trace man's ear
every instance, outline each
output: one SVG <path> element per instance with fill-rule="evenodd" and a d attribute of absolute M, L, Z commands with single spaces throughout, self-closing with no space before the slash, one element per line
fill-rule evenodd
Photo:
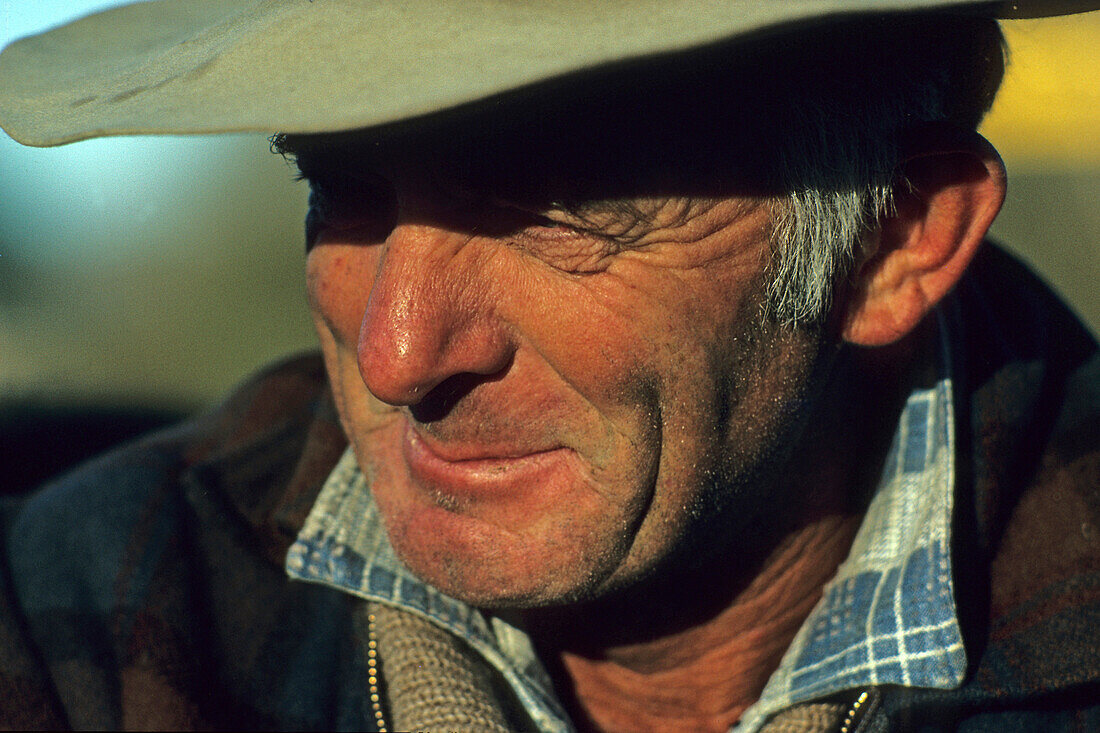
<path fill-rule="evenodd" d="M 956 285 L 972 259 L 1003 202 L 1006 190 L 1006 175 L 1002 161 L 994 148 L 981 135 L 940 124 L 914 130 L 903 143 L 904 156 L 893 211 L 886 214 L 865 258 L 854 271 L 841 336 L 850 343 L 866 346 L 882 346 L 903 338 Z"/>

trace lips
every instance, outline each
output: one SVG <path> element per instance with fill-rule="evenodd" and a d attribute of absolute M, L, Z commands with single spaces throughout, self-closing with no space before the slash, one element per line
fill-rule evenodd
<path fill-rule="evenodd" d="M 468 444 L 440 444 L 423 437 L 410 424 L 406 424 L 402 448 L 403 455 L 411 476 L 416 483 L 434 495 L 469 500 L 511 497 L 536 489 L 552 478 L 552 474 L 564 469 L 573 452 L 563 447 L 533 451 L 511 446 L 488 446 Z"/>

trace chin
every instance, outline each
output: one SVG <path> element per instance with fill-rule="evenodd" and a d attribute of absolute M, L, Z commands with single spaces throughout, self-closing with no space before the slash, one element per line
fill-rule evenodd
<path fill-rule="evenodd" d="M 624 562 L 630 542 L 607 532 L 606 527 L 588 526 L 575 515 L 557 522 L 544 518 L 518 532 L 458 509 L 429 503 L 400 502 L 383 487 L 374 492 L 392 544 L 399 557 L 414 574 L 446 594 L 481 608 L 525 608 L 568 604 L 596 596 L 611 581 Z"/>
<path fill-rule="evenodd" d="M 618 492 L 595 482 L 574 450 L 555 449 L 526 456 L 501 459 L 439 457 L 420 447 L 409 431 L 396 426 L 389 435 L 374 434 L 362 447 L 361 465 L 368 466 L 373 494 L 389 538 L 401 561 L 418 577 L 447 594 L 478 607 L 497 608 L 561 605 L 597 595 L 626 561 L 646 505 L 647 491 L 637 491 L 638 481 L 617 482 Z M 631 496 L 630 500 L 616 501 L 609 497 Z"/>

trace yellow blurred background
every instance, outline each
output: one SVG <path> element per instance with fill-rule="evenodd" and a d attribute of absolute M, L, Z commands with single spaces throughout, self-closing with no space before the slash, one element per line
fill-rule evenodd
<path fill-rule="evenodd" d="M 314 346 L 303 293 L 301 228 L 306 192 L 282 159 L 267 152 L 267 142 L 260 136 L 226 136 L 201 139 L 128 139 L 85 142 L 66 149 L 35 150 L 0 141 L 0 400 L 145 404 L 185 410 L 213 401 L 241 378 L 280 355 Z M 1100 277 L 1100 142 L 1100 12 L 1085 16 L 1005 23 L 1013 55 L 1006 85 L 983 131 L 1002 152 L 1010 172 L 1010 196 L 993 235 L 1017 252 L 1069 299 L 1095 332 L 1100 329 L 1100 305 L 1096 284 Z"/>
<path fill-rule="evenodd" d="M 1004 85 L 981 131 L 1001 152 L 1009 173 L 1009 194 L 990 235 L 1026 261 L 1051 285 L 1062 294 L 1095 334 L 1100 332 L 1100 186 L 1100 34 L 1100 11 L 1082 15 L 1002 23 L 1009 46 L 1009 65 Z"/>
<path fill-rule="evenodd" d="M 995 142 L 1003 157 L 1022 173 L 1053 170 L 1100 170 L 1100 61 L 1097 57 L 1100 46 L 1100 11 L 1087 14 L 1021 21 L 1004 21 L 1002 25 L 1009 48 L 1008 72 L 993 108 L 982 128 L 983 133 Z"/>

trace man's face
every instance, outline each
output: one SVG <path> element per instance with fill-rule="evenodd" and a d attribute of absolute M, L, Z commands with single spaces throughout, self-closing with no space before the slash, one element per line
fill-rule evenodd
<path fill-rule="evenodd" d="M 448 166 L 419 154 L 394 153 L 367 168 L 330 154 L 323 165 L 299 159 L 315 190 L 307 268 L 310 300 L 342 422 L 375 495 L 393 545 L 410 570 L 449 594 L 488 607 L 558 604 L 594 596 L 633 583 L 685 549 L 691 535 L 712 522 L 724 522 L 733 533 L 770 511 L 764 481 L 800 406 L 818 348 L 814 337 L 768 323 L 761 313 L 770 220 L 769 206 L 749 196 L 636 196 L 567 208 L 527 194 L 508 197 L 516 187 L 451 176 Z"/>

